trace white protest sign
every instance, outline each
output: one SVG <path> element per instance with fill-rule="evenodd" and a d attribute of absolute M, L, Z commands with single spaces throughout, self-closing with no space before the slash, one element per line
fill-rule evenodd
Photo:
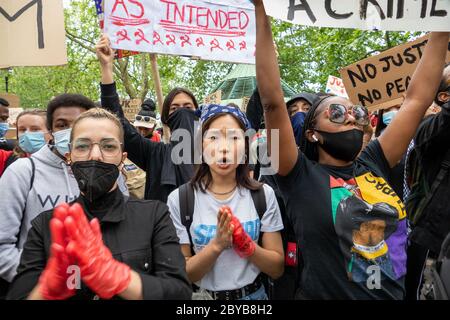
<path fill-rule="evenodd" d="M 367 30 L 412 31 L 450 31 L 450 0 L 332 0 L 264 0 L 267 13 L 272 17 L 298 24 L 319 27 L 352 28 Z"/>
<path fill-rule="evenodd" d="M 0 54 L 0 68 L 4 68 L 16 66 L 45 66 L 62 65 L 67 63 L 67 57 L 66 50 L 63 5 L 61 0 L 0 0 L 0 41 L 1 45 Z"/>
<path fill-rule="evenodd" d="M 343 80 L 337 77 L 330 75 L 327 82 L 326 89 L 326 93 L 329 93 L 334 94 L 341 97 L 348 98 L 348 96 L 344 85 Z"/>
<path fill-rule="evenodd" d="M 198 57 L 207 60 L 224 61 L 238 63 L 255 63 L 255 39 L 256 33 L 254 7 L 242 7 L 243 0 L 222 0 L 215 2 L 203 0 L 105 0 L 105 32 L 109 35 L 113 48 L 126 50 Z"/>

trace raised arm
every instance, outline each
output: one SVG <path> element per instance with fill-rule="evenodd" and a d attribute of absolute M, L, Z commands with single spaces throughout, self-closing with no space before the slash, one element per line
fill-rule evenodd
<path fill-rule="evenodd" d="M 400 110 L 397 115 L 379 138 L 379 141 L 385 156 L 391 167 L 395 166 L 405 153 L 410 142 L 414 135 L 426 111 L 431 104 L 437 91 L 442 74 L 449 40 L 449 32 L 432 32 L 430 37 L 423 56 L 413 76 L 407 91 L 405 100 Z"/>
<path fill-rule="evenodd" d="M 279 130 L 279 138 L 278 147 L 279 161 L 272 154 L 272 166 L 278 169 L 278 173 L 283 176 L 288 175 L 295 165 L 298 157 L 298 152 L 291 124 L 285 103 L 281 84 L 279 68 L 273 41 L 271 27 L 269 19 L 266 14 L 262 0 L 254 0 L 256 15 L 256 69 L 257 81 L 262 104 L 264 109 L 265 124 L 268 135 L 268 142 L 269 150 L 271 150 L 271 143 L 278 143 L 272 140 L 272 134 L 271 130 Z"/>
<path fill-rule="evenodd" d="M 152 156 L 154 150 L 158 148 L 160 143 L 153 142 L 141 136 L 134 126 L 126 118 L 122 109 L 114 80 L 113 70 L 114 50 L 110 47 L 109 38 L 104 34 L 96 46 L 97 57 L 100 63 L 101 75 L 101 101 L 102 107 L 115 114 L 118 116 L 122 124 L 124 131 L 125 145 L 125 149 L 128 153 L 128 158 L 143 170 L 147 171 L 148 157 Z"/>

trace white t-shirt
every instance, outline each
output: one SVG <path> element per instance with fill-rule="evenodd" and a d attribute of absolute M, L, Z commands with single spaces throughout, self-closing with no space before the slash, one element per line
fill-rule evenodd
<path fill-rule="evenodd" d="M 276 232 L 283 229 L 283 225 L 280 210 L 273 189 L 267 185 L 263 185 L 266 198 L 267 210 L 260 221 L 249 189 L 238 188 L 227 200 L 218 200 L 209 192 L 204 193 L 199 190 L 195 190 L 195 199 L 193 219 L 190 230 L 194 244 L 193 247 L 196 254 L 202 249 L 216 236 L 217 218 L 219 208 L 224 205 L 230 206 L 233 214 L 238 218 L 246 232 L 251 236 L 254 241 L 258 242 L 260 232 Z M 254 282 L 261 271 L 247 259 L 239 257 L 233 248 L 223 250 L 213 267 L 196 285 L 207 290 L 218 291 L 238 289 Z M 178 189 L 169 194 L 167 203 L 181 244 L 190 244 L 188 232 L 181 221 L 179 206 L 179 193 Z"/>

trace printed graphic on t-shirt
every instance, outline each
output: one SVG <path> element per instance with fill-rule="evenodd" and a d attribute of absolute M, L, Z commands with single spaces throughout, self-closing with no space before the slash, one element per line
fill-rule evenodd
<path fill-rule="evenodd" d="M 371 267 L 376 265 L 380 272 L 381 280 L 390 279 L 395 281 L 405 274 L 405 260 L 404 247 L 406 239 L 406 215 L 404 206 L 402 202 L 385 180 L 370 173 L 367 173 L 347 181 L 330 177 L 330 183 L 333 220 L 336 232 L 339 237 L 340 246 L 345 259 L 345 266 L 349 280 L 360 283 L 366 282 L 372 271 Z"/>
<path fill-rule="evenodd" d="M 216 236 L 216 232 L 217 226 L 213 225 L 200 224 L 195 227 L 192 237 L 194 245 L 197 247 L 201 247 L 205 246 Z M 261 223 L 259 218 L 252 221 L 242 222 L 243 228 L 246 232 L 254 241 L 258 241 L 260 231 Z"/>

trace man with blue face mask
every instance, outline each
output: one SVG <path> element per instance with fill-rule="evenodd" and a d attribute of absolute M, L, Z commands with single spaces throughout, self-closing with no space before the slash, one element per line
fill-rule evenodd
<path fill-rule="evenodd" d="M 2 215 L 0 222 L 0 300 L 5 294 L 8 286 L 15 276 L 23 245 L 26 239 L 30 222 L 41 212 L 52 209 L 60 203 L 73 201 L 79 194 L 79 187 L 69 167 L 65 156 L 69 151 L 69 143 L 72 124 L 81 113 L 95 107 L 95 103 L 88 98 L 78 94 L 63 94 L 52 99 L 48 104 L 47 111 L 46 129 L 52 135 L 52 140 L 27 158 L 18 159 L 6 169 L 0 181 L 0 211 Z M 34 139 L 23 139 L 24 148 L 34 149 L 39 147 L 40 143 L 35 143 Z M 122 176 L 119 182 L 119 189 L 128 196 L 127 189 Z"/>
<path fill-rule="evenodd" d="M 312 105 L 319 99 L 318 95 L 312 93 L 308 93 L 304 92 L 297 95 L 287 102 L 287 107 L 294 133 L 297 146 L 301 145 L 300 144 L 301 138 L 303 125 L 306 115 Z"/>
<path fill-rule="evenodd" d="M 9 120 L 9 103 L 6 99 L 0 98 L 0 150 L 3 150 L 10 151 L 14 149 L 14 144 L 10 141 L 5 138 L 6 134 L 9 129 L 8 118 Z"/>

